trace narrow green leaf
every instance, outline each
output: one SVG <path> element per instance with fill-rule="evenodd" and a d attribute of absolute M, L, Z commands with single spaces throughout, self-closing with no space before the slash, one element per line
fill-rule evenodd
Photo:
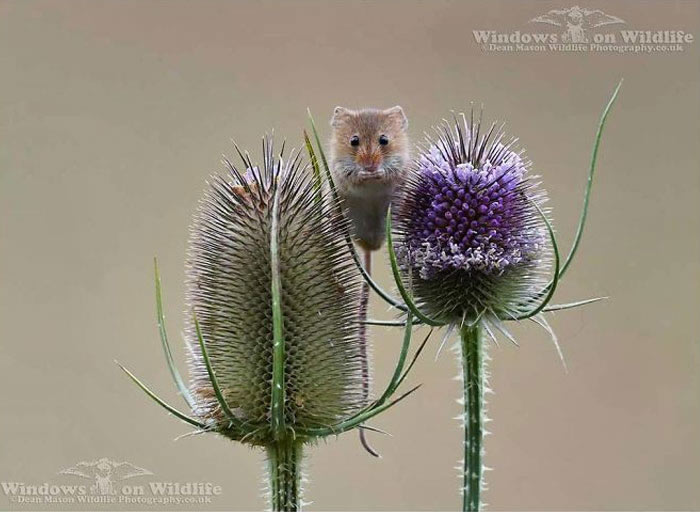
<path fill-rule="evenodd" d="M 192 425 L 201 429 L 206 429 L 205 425 L 175 409 L 160 398 L 126 368 L 118 362 L 114 361 L 147 395 L 167 411 L 180 419 Z"/>
<path fill-rule="evenodd" d="M 221 408 L 229 420 L 233 423 L 238 424 L 239 422 L 229 407 L 224 397 L 220 387 L 208 354 L 208 352 L 203 338 L 198 320 L 195 313 L 193 311 L 193 319 L 201 352 L 207 371 L 210 380 L 216 397 Z"/>
<path fill-rule="evenodd" d="M 387 216 L 386 227 L 387 246 L 389 254 L 391 266 L 396 285 L 403 300 L 411 313 L 412 313 L 425 324 L 432 326 L 442 326 L 442 323 L 432 319 L 421 313 L 413 301 L 410 295 L 405 288 L 402 281 L 393 244 L 392 233 L 391 209 L 389 207 L 389 212 Z"/>
<path fill-rule="evenodd" d="M 366 425 L 359 425 L 358 427 L 359 429 L 378 433 L 392 437 L 393 437 L 390 433 L 372 426 Z"/>
<path fill-rule="evenodd" d="M 322 437 L 330 435 L 336 435 L 344 432 L 356 427 L 380 413 L 399 403 L 422 386 L 418 385 L 392 401 L 385 403 L 377 408 L 371 409 L 351 419 L 330 427 L 314 429 L 306 429 L 302 431 L 305 435 L 312 436 Z"/>
<path fill-rule="evenodd" d="M 408 375 L 412 369 L 419 357 L 427 343 L 433 331 L 432 327 L 421 344 L 420 344 L 413 357 L 410 363 L 406 369 L 397 382 L 395 388 L 396 390 L 401 385 Z"/>
<path fill-rule="evenodd" d="M 412 336 L 413 316 L 409 311 L 407 318 L 404 333 L 403 341 L 401 349 L 394 372 L 391 379 L 382 395 L 376 401 L 373 406 L 373 407 L 381 405 L 386 401 L 388 397 L 392 395 L 396 388 L 396 385 L 400 378 L 404 367 Z"/>
<path fill-rule="evenodd" d="M 590 165 L 584 197 L 583 205 L 577 229 L 571 249 L 560 271 L 560 277 L 562 277 L 571 264 L 580 244 L 584 229 L 589 205 L 590 197 L 596 165 L 597 157 L 604 127 L 609 113 L 616 99 L 624 80 L 620 80 L 602 113 L 596 133 L 594 146 L 593 147 Z"/>
<path fill-rule="evenodd" d="M 170 346 L 168 340 L 165 324 L 162 302 L 162 294 L 161 281 L 158 267 L 157 258 L 154 257 L 155 288 L 156 292 L 157 320 L 161 343 L 169 370 L 179 392 L 191 410 L 193 407 L 193 400 L 175 364 Z"/>
<path fill-rule="evenodd" d="M 374 416 L 373 411 L 382 411 L 386 409 L 385 403 L 405 379 L 409 373 L 432 333 L 432 328 L 414 355 L 407 369 L 403 371 L 412 336 L 412 315 L 409 313 L 405 327 L 401 352 L 393 375 L 384 392 L 378 400 L 376 400 L 356 414 L 346 419 L 338 425 L 326 427 L 322 429 L 306 429 L 302 431 L 305 435 L 322 436 L 336 434 L 354 427 L 364 428 L 363 420 Z M 392 403 L 396 403 L 409 394 L 405 394 Z M 347 428 L 342 425 L 353 425 Z M 415 391 L 420 385 L 409 392 Z M 343 428 L 339 432 L 338 428 Z"/>
<path fill-rule="evenodd" d="M 597 298 L 592 298 L 570 303 L 549 305 L 542 310 L 545 312 L 549 312 L 554 311 L 565 310 L 570 309 L 589 304 L 601 301 L 606 299 L 609 297 L 595 297 Z"/>
<path fill-rule="evenodd" d="M 550 222 L 540 207 L 536 202 L 532 201 L 533 204 L 544 221 L 549 234 L 553 249 L 555 266 L 552 280 L 543 291 L 547 289 L 547 293 L 545 297 L 539 305 L 529 312 L 514 318 L 514 319 L 519 320 L 530 318 L 535 315 L 536 315 L 545 308 L 553 296 L 558 284 L 560 275 L 560 254 L 554 231 Z"/>
<path fill-rule="evenodd" d="M 322 199 L 322 181 L 319 164 L 313 148 L 313 146 L 305 129 L 303 132 L 306 148 L 311 162 L 313 173 L 313 177 L 314 189 L 316 193 L 316 202 L 320 203 Z"/>
<path fill-rule="evenodd" d="M 281 299 L 281 284 L 279 246 L 279 203 L 280 189 L 276 188 L 274 195 L 271 217 L 270 246 L 271 282 L 273 332 L 273 342 L 271 406 L 271 416 L 272 430 L 278 438 L 283 437 L 285 432 L 285 377 L 284 373 L 285 361 L 285 343 L 283 331 L 283 319 Z"/>
<path fill-rule="evenodd" d="M 364 324 L 369 325 L 383 326 L 392 327 L 404 327 L 406 324 L 406 322 L 402 320 L 388 320 L 372 319 L 368 319 L 363 322 Z M 414 325 L 421 325 L 421 321 L 416 321 L 418 322 L 414 322 Z"/>
<path fill-rule="evenodd" d="M 404 312 L 408 311 L 408 307 L 396 299 L 377 284 L 363 266 L 355 251 L 355 262 L 363 277 L 369 285 L 381 298 L 391 306 Z"/>
<path fill-rule="evenodd" d="M 308 116 L 311 124 L 312 130 L 324 168 L 326 175 L 332 190 L 334 194 L 337 198 L 337 191 L 333 182 L 330 170 L 327 159 L 323 150 L 323 146 L 316 128 L 310 109 L 307 109 Z"/>

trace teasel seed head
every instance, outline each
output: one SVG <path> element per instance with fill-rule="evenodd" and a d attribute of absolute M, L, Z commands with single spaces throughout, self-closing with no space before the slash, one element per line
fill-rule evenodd
<path fill-rule="evenodd" d="M 361 393 L 361 354 L 358 339 L 358 315 L 360 276 L 349 256 L 346 240 L 349 227 L 339 210 L 333 207 L 330 197 L 321 193 L 297 154 L 274 156 L 271 139 L 263 141 L 264 164 L 260 167 L 253 165 L 248 155 L 241 155 L 246 169 L 243 173 L 227 160 L 228 175 L 212 177 L 195 216 L 189 243 L 186 288 L 187 309 L 195 314 L 187 316 L 186 337 L 191 350 L 190 366 L 193 412 L 198 420 L 227 437 L 252 444 L 268 445 L 280 436 L 274 425 L 273 393 L 279 393 L 285 405 L 278 418 L 288 434 L 302 438 L 305 430 L 333 425 L 357 412 L 364 405 Z M 273 363 L 276 348 L 275 325 L 281 325 L 284 348 L 283 379 L 275 381 Z M 199 340 L 200 334 L 224 401 L 237 421 L 233 422 L 218 400 Z M 279 319 L 274 319 L 273 280 L 279 284 Z"/>
<path fill-rule="evenodd" d="M 166 329 L 158 264 L 154 261 L 158 329 L 166 361 L 176 387 L 191 411 L 191 416 L 166 402 L 123 365 L 116 363 L 145 394 L 171 414 L 201 432 L 215 432 L 233 440 L 264 448 L 268 456 L 269 500 L 272 511 L 300 510 L 302 505 L 302 468 L 303 445 L 356 428 L 378 430 L 364 423 L 413 394 L 420 386 L 394 396 L 428 340 L 429 334 L 406 364 L 412 337 L 412 315 L 407 316 L 402 345 L 393 375 L 381 396 L 370 401 L 363 391 L 367 361 L 360 333 L 360 278 L 349 228 L 334 188 L 315 126 L 311 124 L 330 187 L 329 194 L 323 192 L 319 161 L 306 132 L 305 141 L 312 168 L 302 165 L 299 152 L 286 159 L 283 150 L 275 157 L 271 138 L 263 138 L 263 167 L 257 166 L 236 147 L 246 170 L 242 173 L 226 159 L 229 175 L 212 177 L 195 216 L 188 248 L 186 338 L 190 351 L 190 387 L 186 385 L 175 364 Z"/>

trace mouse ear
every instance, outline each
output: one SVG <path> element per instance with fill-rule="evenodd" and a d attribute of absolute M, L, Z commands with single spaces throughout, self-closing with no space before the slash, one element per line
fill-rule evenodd
<path fill-rule="evenodd" d="M 405 131 L 408 126 L 408 120 L 401 106 L 397 106 L 399 105 L 393 107 L 386 110 L 385 113 L 391 117 L 393 117 L 397 120 L 400 125 L 401 129 Z"/>
<path fill-rule="evenodd" d="M 341 119 L 347 115 L 348 111 L 345 107 L 337 106 L 334 109 L 333 115 L 330 121 L 330 126 L 336 127 Z"/>

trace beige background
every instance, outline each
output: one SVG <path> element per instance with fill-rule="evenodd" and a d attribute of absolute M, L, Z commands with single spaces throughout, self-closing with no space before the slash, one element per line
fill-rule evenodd
<path fill-rule="evenodd" d="M 469 101 L 484 102 L 489 116 L 507 120 L 510 132 L 519 135 L 551 195 L 560 239 L 567 248 L 575 227 L 593 134 L 601 108 L 620 77 L 626 82 L 605 134 L 588 229 L 579 258 L 558 292 L 558 302 L 608 294 L 609 302 L 555 315 L 553 321 L 571 369 L 565 374 L 545 333 L 531 323 L 515 328 L 521 348 L 504 343 L 493 351 L 492 436 L 486 438 L 490 509 L 700 509 L 700 350 L 698 345 L 700 149 L 698 41 L 679 54 L 644 55 L 483 53 L 472 40 L 471 29 L 557 31 L 526 21 L 566 2 L 246 2 L 118 1 L 0 2 L 0 481 L 77 483 L 55 473 L 82 460 L 110 457 L 150 469 L 160 481 L 211 481 L 225 490 L 210 509 L 262 509 L 262 455 L 213 436 L 173 440 L 189 430 L 148 401 L 115 367 L 113 358 L 124 362 L 173 403 L 178 403 L 159 347 L 154 314 L 151 257 L 160 256 L 171 338 L 182 362 L 183 261 L 188 223 L 206 177 L 220 168 L 220 154 L 232 154 L 231 137 L 257 152 L 260 135 L 272 128 L 298 146 L 308 105 L 327 134 L 326 119 L 334 105 L 404 105 L 415 138 L 452 109 L 468 108 Z M 459 506 L 456 465 L 460 448 L 455 357 L 448 351 L 435 363 L 433 342 L 411 380 L 426 384 L 414 398 L 374 422 L 395 437 L 371 437 L 385 458 L 374 461 L 359 448 L 354 432 L 315 448 L 308 463 L 307 495 L 316 510 L 451 510 Z M 680 29 L 700 35 L 699 2 L 588 2 L 626 20 L 629 28 Z M 397 332 L 373 331 L 378 379 L 384 383 L 398 346 Z M 390 285 L 384 254 L 380 257 L 381 281 Z M 377 302 L 374 316 L 390 316 Z M 11 507 L 0 494 L 0 508 Z"/>

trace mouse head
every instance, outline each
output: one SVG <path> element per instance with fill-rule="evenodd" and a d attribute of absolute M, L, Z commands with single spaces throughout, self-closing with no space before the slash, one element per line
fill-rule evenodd
<path fill-rule="evenodd" d="M 383 184 L 392 184 L 403 174 L 408 158 L 407 119 L 400 105 L 384 110 L 372 109 L 352 110 L 336 106 L 331 122 L 333 129 L 331 145 L 334 174 L 342 181 L 350 185 L 361 185 L 370 183 Z"/>

